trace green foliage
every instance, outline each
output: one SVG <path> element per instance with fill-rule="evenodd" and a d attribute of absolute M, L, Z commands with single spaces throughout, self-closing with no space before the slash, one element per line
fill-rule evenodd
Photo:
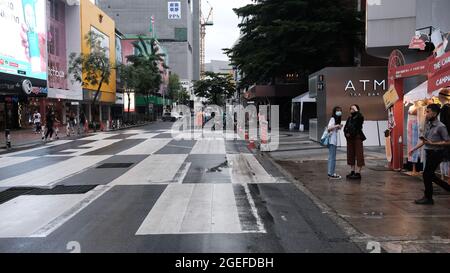
<path fill-rule="evenodd" d="M 95 104 L 102 86 L 104 84 L 109 84 L 111 74 L 112 66 L 110 62 L 108 53 L 109 48 L 101 46 L 102 38 L 98 33 L 90 31 L 84 38 L 86 43 L 91 49 L 90 53 L 86 54 L 80 53 L 82 54 L 71 53 L 69 57 L 69 67 L 68 72 L 73 76 L 74 80 L 81 83 L 84 87 L 89 86 L 96 86 L 97 88 L 93 101 L 93 104 Z"/>
<path fill-rule="evenodd" d="M 169 77 L 168 90 L 168 94 L 169 98 L 176 100 L 177 100 L 178 94 L 181 90 L 182 92 L 182 86 L 178 75 L 176 74 L 171 74 Z"/>
<path fill-rule="evenodd" d="M 228 74 L 224 74 L 209 72 L 205 72 L 205 76 L 203 80 L 196 81 L 194 84 L 194 91 L 197 96 L 206 98 L 210 104 L 221 105 L 225 105 L 225 99 L 228 99 L 232 97 L 235 91 L 235 87 L 232 76 Z"/>
<path fill-rule="evenodd" d="M 233 48 L 223 50 L 231 59 L 233 65 L 240 69 L 244 75 L 242 82 L 247 86 L 256 83 L 273 83 L 275 78 L 282 78 L 289 73 L 295 73 L 305 80 L 309 74 L 327 66 L 353 65 L 353 49 L 362 46 L 361 38 L 364 27 L 362 20 L 362 14 L 357 12 L 352 1 L 344 0 L 255 0 L 254 3 L 233 10 L 242 20 L 240 27 L 242 34 L 241 38 Z M 343 54 L 347 54 L 352 63 L 345 63 L 342 59 Z"/>

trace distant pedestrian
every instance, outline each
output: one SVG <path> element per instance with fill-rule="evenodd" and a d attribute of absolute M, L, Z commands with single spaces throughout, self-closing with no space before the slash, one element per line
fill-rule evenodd
<path fill-rule="evenodd" d="M 53 110 L 49 110 L 46 115 L 46 130 L 45 137 L 42 138 L 46 141 L 50 136 L 50 140 L 53 140 L 54 128 L 53 129 L 54 125 L 55 119 Z"/>
<path fill-rule="evenodd" d="M 342 118 L 342 111 L 341 107 L 337 106 L 333 108 L 332 116 L 330 119 L 327 127 L 329 135 L 329 142 L 328 147 L 329 151 L 328 164 L 328 177 L 331 179 L 341 179 L 342 177 L 335 172 L 336 164 L 336 159 L 337 147 L 340 143 L 339 132 L 342 128 L 341 122 Z"/>
<path fill-rule="evenodd" d="M 80 133 L 83 134 L 84 134 L 84 131 L 86 122 L 86 118 L 84 112 L 81 112 L 79 118 L 79 125 Z"/>
<path fill-rule="evenodd" d="M 36 134 L 41 133 L 42 128 L 41 123 L 41 114 L 36 110 L 35 109 L 33 116 L 33 121 L 35 128 L 35 132 Z"/>
<path fill-rule="evenodd" d="M 421 199 L 415 201 L 416 204 L 423 205 L 434 205 L 433 196 L 433 187 L 432 183 L 434 182 L 446 190 L 450 192 L 450 185 L 436 176 L 435 172 L 436 170 L 444 159 L 446 149 L 450 144 L 450 138 L 446 127 L 442 122 L 437 119 L 440 112 L 440 106 L 437 104 L 429 104 L 426 109 L 426 125 L 424 135 L 420 137 L 421 142 L 409 152 L 410 155 L 423 146 L 425 146 L 424 151 L 425 149 L 426 161 L 425 168 L 423 174 L 423 179 L 425 188 L 424 197 Z"/>
<path fill-rule="evenodd" d="M 67 131 L 66 129 L 67 136 L 70 136 L 71 134 L 75 134 L 75 128 L 76 122 L 75 115 L 73 111 L 71 111 L 69 115 L 67 127 Z"/>
<path fill-rule="evenodd" d="M 346 177 L 349 179 L 361 179 L 361 171 L 363 166 L 365 166 L 364 155 L 363 141 L 365 141 L 366 137 L 363 132 L 363 128 L 364 118 L 360 111 L 360 107 L 357 105 L 352 105 L 350 109 L 351 116 L 348 118 L 344 128 L 344 131 L 347 142 L 347 164 L 351 167 L 351 171 Z M 356 171 L 356 165 L 359 168 Z"/>

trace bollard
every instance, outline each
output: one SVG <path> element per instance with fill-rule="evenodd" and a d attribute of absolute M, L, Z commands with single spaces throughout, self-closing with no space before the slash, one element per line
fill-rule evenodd
<path fill-rule="evenodd" d="M 5 131 L 6 147 L 6 148 L 10 149 L 8 148 L 11 148 L 11 140 L 10 129 L 6 129 Z"/>

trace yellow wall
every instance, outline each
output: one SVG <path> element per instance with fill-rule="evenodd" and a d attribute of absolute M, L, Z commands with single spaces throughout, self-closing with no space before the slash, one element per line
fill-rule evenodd
<path fill-rule="evenodd" d="M 115 22 L 105 13 L 91 2 L 90 0 L 81 0 L 81 24 L 82 46 L 82 52 L 86 54 L 90 53 L 90 47 L 86 43 L 84 36 L 90 31 L 92 26 L 104 34 L 109 37 L 109 50 L 110 54 L 109 58 L 113 68 L 115 64 Z M 109 84 L 103 84 L 101 89 L 102 93 L 100 102 L 115 102 L 116 82 L 116 70 L 112 68 Z M 88 85 L 84 88 L 92 90 L 97 90 L 97 86 L 90 86 Z M 103 15 L 102 21 L 101 23 L 98 16 Z"/>

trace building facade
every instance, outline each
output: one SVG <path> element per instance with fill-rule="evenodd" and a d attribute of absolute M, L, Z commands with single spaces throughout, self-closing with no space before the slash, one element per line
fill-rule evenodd
<path fill-rule="evenodd" d="M 98 4 L 109 16 L 115 20 L 117 26 L 127 38 L 132 38 L 141 35 L 149 37 L 156 37 L 161 44 L 167 51 L 168 58 L 167 63 L 171 71 L 179 75 L 180 79 L 185 79 L 190 81 L 200 79 L 200 71 L 199 46 L 200 40 L 199 36 L 200 20 L 199 2 L 194 0 L 180 1 L 152 0 L 134 0 L 132 5 L 126 2 L 119 0 L 99 0 Z"/>

